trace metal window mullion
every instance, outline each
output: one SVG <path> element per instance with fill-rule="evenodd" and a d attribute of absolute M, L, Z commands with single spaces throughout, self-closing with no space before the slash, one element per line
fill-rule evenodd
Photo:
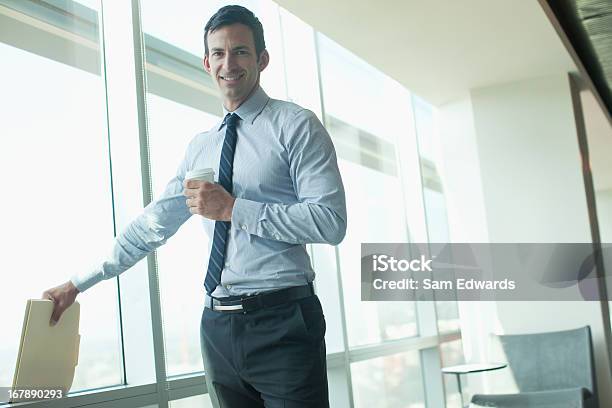
<path fill-rule="evenodd" d="M 438 340 L 436 336 L 429 336 L 427 337 L 418 337 L 395 340 L 382 343 L 354 348 L 350 350 L 350 359 L 351 363 L 394 355 L 399 353 L 424 350 L 433 348 L 438 346 Z"/>
<path fill-rule="evenodd" d="M 422 368 L 422 375 L 426 406 L 431 407 L 446 407 L 446 402 L 444 384 L 441 371 L 441 359 L 438 338 L 436 347 L 425 349 L 420 351 L 420 356 Z M 435 300 L 416 302 L 416 311 L 419 333 L 422 335 L 439 337 L 437 321 L 437 310 Z M 429 244 L 429 226 L 424 189 L 424 183 L 422 167 L 422 160 L 419 149 L 419 134 L 418 136 L 416 113 L 414 109 L 414 97 L 411 93 L 410 100 L 410 107 L 412 115 L 412 122 L 419 163 L 419 172 L 421 179 L 421 198 L 423 205 L 425 225 L 425 231 L 427 235 L 427 239 Z M 436 299 L 432 289 L 431 299 Z M 431 253 L 430 249 L 427 250 Z"/>
<path fill-rule="evenodd" d="M 339 297 L 339 304 L 341 316 L 344 351 L 344 368 L 347 379 L 349 399 L 350 408 L 354 407 L 353 389 L 350 362 L 350 348 L 348 338 L 348 334 L 346 318 L 345 306 L 343 289 L 341 271 L 339 249 L 335 245 L 334 250 L 336 261 Z"/>
<path fill-rule="evenodd" d="M 143 202 L 144 207 L 152 201 L 152 183 L 151 178 L 147 114 L 146 105 L 146 89 L 145 52 L 139 0 L 131 0 L 132 16 L 136 93 L 138 120 L 138 128 L 139 136 Z M 161 299 L 156 255 L 155 251 L 147 257 L 147 262 L 152 329 L 158 402 L 160 408 L 168 408 L 168 391 L 164 344 L 163 321 L 161 306 Z"/>

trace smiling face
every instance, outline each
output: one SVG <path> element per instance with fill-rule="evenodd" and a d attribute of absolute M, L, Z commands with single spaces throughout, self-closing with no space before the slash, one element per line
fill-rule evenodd
<path fill-rule="evenodd" d="M 264 70 L 269 61 L 269 55 L 265 49 L 257 59 L 254 40 L 251 29 L 245 25 L 238 23 L 227 25 L 208 33 L 207 39 L 209 54 L 204 57 L 204 68 L 212 77 L 221 92 L 225 108 L 229 111 L 234 111 L 244 102 L 259 83 L 260 72 Z"/>

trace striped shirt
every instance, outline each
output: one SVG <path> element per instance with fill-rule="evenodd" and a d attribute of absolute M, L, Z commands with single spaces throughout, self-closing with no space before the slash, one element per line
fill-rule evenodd
<path fill-rule="evenodd" d="M 307 243 L 325 243 L 337 246 L 345 236 L 347 219 L 344 188 L 338 167 L 335 150 L 330 137 L 314 113 L 295 104 L 270 98 L 259 86 L 235 112 L 240 118 L 237 127 L 238 135 L 233 166 L 233 194 L 236 198 L 232 215 L 221 282 L 212 295 L 219 298 L 229 296 L 252 294 L 313 282 L 315 276 L 306 248 Z M 192 215 L 187 207 L 183 183 L 188 170 L 212 167 L 218 177 L 220 156 L 225 134 L 225 124 L 222 120 L 210 130 L 196 135 L 189 144 L 175 176 L 170 180 L 161 196 L 146 207 L 141 215 L 129 224 L 123 232 L 116 237 L 111 256 L 95 270 L 71 277 L 73 284 L 82 292 L 99 282 L 119 275 L 169 239 Z M 208 251 L 211 251 L 214 222 L 200 215 L 205 231 L 210 237 Z M 208 265 L 202 265 L 202 284 Z"/>

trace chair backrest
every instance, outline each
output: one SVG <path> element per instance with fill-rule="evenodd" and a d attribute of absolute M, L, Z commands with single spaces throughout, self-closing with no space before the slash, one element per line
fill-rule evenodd
<path fill-rule="evenodd" d="M 508 360 L 508 363 L 520 392 L 527 392 L 582 387 L 586 388 L 597 398 L 593 354 L 590 326 L 564 331 L 531 334 L 509 335 L 500 335 L 499 339 Z"/>

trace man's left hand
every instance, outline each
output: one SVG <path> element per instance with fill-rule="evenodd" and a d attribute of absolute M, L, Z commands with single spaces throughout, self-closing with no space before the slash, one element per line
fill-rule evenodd
<path fill-rule="evenodd" d="M 221 185 L 199 180 L 185 180 L 184 185 L 185 189 L 184 194 L 187 198 L 186 202 L 189 209 L 192 214 L 198 214 L 212 220 L 221 221 L 230 221 L 235 200 Z"/>

